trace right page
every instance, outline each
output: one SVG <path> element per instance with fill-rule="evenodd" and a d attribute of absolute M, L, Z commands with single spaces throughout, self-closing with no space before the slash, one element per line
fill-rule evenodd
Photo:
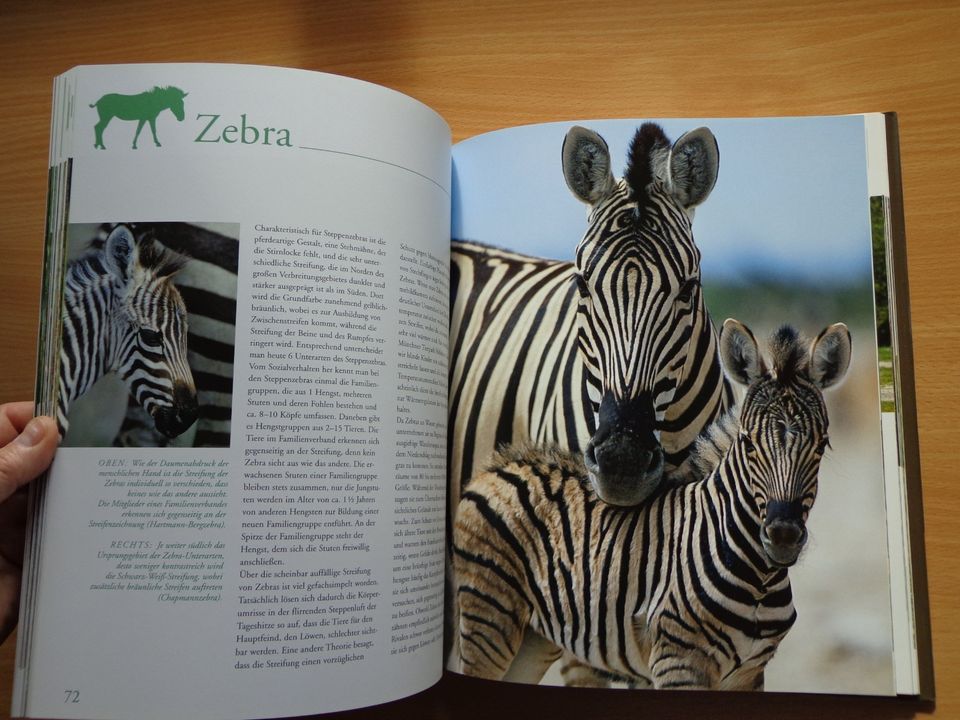
<path fill-rule="evenodd" d="M 890 349 L 877 346 L 884 267 L 874 268 L 870 226 L 888 200 L 883 115 L 825 118 L 659 120 L 638 133 L 643 120 L 599 120 L 520 127 L 473 138 L 454 147 L 453 243 L 449 511 L 454 519 L 453 646 L 447 666 L 470 675 L 555 684 L 732 688 L 877 695 L 918 693 L 909 546 L 897 541 L 907 527 L 899 504 L 905 504 L 891 392 L 881 393 L 880 378 L 891 379 Z M 766 339 L 785 323 L 812 340 L 796 340 L 797 366 L 826 406 L 812 466 L 789 454 L 804 441 L 803 402 L 773 419 L 769 447 L 750 439 L 742 408 L 759 390 L 734 382 L 720 327 L 731 317 L 752 329 L 765 373 L 794 399 L 802 395 L 784 379 L 782 331 L 769 346 Z M 786 468 L 779 478 L 736 466 L 737 452 Z M 842 382 L 825 378 L 845 360 L 835 323 L 845 324 L 853 354 Z M 774 563 L 763 551 L 793 533 L 791 555 Z M 794 519 L 772 519 L 782 505 L 796 510 Z M 748 487 L 741 503 L 724 483 Z M 673 650 L 658 649 L 656 637 L 674 637 Z M 713 482 L 709 494 L 691 486 Z M 709 433 L 706 451 L 695 439 Z"/>

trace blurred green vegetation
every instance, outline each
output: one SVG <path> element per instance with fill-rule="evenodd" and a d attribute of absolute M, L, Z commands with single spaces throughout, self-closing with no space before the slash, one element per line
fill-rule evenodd
<path fill-rule="evenodd" d="M 874 286 L 878 340 L 881 345 L 890 345 L 889 303 L 887 280 L 885 231 L 885 215 L 883 201 L 883 197 L 878 196 L 870 198 L 871 226 L 873 262 Z"/>
<path fill-rule="evenodd" d="M 828 285 L 810 285 L 793 282 L 785 283 L 765 278 L 747 279 L 737 284 L 719 284 L 705 279 L 703 289 L 705 302 L 718 328 L 726 318 L 733 317 L 753 328 L 772 328 L 786 323 L 812 334 L 835 322 L 843 322 L 850 326 L 874 326 L 872 288 L 869 283 L 842 286 Z"/>

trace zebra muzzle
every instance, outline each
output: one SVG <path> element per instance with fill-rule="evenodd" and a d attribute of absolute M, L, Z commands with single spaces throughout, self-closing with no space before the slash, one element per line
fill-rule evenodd
<path fill-rule="evenodd" d="M 152 414 L 157 431 L 169 438 L 177 437 L 185 431 L 196 422 L 199 413 L 196 392 L 188 387 L 177 385 L 174 392 L 174 404 L 170 406 L 158 407 Z"/>
<path fill-rule="evenodd" d="M 789 567 L 795 564 L 806 542 L 807 534 L 804 523 L 800 520 L 777 518 L 772 519 L 768 518 L 761 528 L 761 540 L 765 553 L 772 564 L 778 567 Z"/>
<path fill-rule="evenodd" d="M 658 445 L 652 448 L 643 447 L 633 438 L 623 434 L 615 434 L 598 444 L 591 440 L 584 453 L 584 460 L 595 490 L 603 501 L 617 506 L 634 506 L 646 500 L 659 487 L 663 472 L 664 458 L 662 449 Z"/>
<path fill-rule="evenodd" d="M 608 393 L 601 402 L 598 429 L 584 451 L 584 459 L 592 484 L 600 499 L 612 505 L 635 506 L 648 498 L 660 487 L 664 468 L 664 454 L 654 431 L 654 416 L 652 403 L 646 395 L 623 401 L 617 401 Z"/>

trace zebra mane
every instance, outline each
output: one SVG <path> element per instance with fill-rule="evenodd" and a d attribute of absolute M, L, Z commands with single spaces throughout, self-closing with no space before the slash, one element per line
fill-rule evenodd
<path fill-rule="evenodd" d="M 647 122 L 638 129 L 631 143 L 628 155 L 628 163 L 624 175 L 631 192 L 631 197 L 638 202 L 638 207 L 643 208 L 649 196 L 649 185 L 654 179 L 657 156 L 670 149 L 671 143 L 661 127 L 657 123 Z"/>
<path fill-rule="evenodd" d="M 809 369 L 809 360 L 807 350 L 808 344 L 796 329 L 788 325 L 783 325 L 772 334 L 769 345 L 773 371 L 778 382 L 782 385 L 790 384 L 799 376 L 807 376 Z"/>
<path fill-rule="evenodd" d="M 509 464 L 538 467 L 559 467 L 565 473 L 578 477 L 586 478 L 587 474 L 581 454 L 568 451 L 553 443 L 538 445 L 528 442 L 500 445 L 485 467 L 483 472 L 493 472 Z"/>
<path fill-rule="evenodd" d="M 146 269 L 150 270 L 160 277 L 169 277 L 183 269 L 189 260 L 187 256 L 170 250 L 154 240 L 151 235 L 137 240 L 140 265 Z"/>
<path fill-rule="evenodd" d="M 155 86 L 148 91 L 149 94 L 159 96 L 175 95 L 182 96 L 186 94 L 181 89 L 174 86 L 168 86 Z"/>
<path fill-rule="evenodd" d="M 704 430 L 695 442 L 687 459 L 674 470 L 666 474 L 667 483 L 678 485 L 696 482 L 706 477 L 718 466 L 738 435 L 740 428 L 740 403 L 732 407 Z"/>

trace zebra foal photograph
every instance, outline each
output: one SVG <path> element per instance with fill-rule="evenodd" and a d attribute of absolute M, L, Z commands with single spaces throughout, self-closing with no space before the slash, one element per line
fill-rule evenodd
<path fill-rule="evenodd" d="M 599 501 L 581 457 L 553 446 L 509 446 L 466 487 L 454 528 L 455 593 L 459 609 L 460 672 L 481 678 L 537 682 L 564 650 L 600 670 L 646 687 L 760 690 L 764 688 L 764 670 L 797 617 L 788 574 L 807 542 L 806 522 L 817 495 L 820 461 L 829 444 L 827 409 L 821 392 L 841 382 L 851 362 L 851 337 L 845 324 L 827 326 L 813 342 L 805 342 L 794 328 L 784 325 L 772 335 L 766 360 L 751 330 L 735 320 L 726 320 L 720 338 L 721 360 L 731 380 L 747 388 L 743 401 L 712 425 L 693 451 L 689 481 L 663 491 L 638 508 L 618 508 Z"/>
<path fill-rule="evenodd" d="M 58 390 L 58 421 L 64 446 L 85 447 L 112 446 L 160 447 L 173 446 L 228 446 L 236 311 L 237 225 L 222 224 L 207 226 L 173 223 L 72 224 L 68 226 L 67 253 Z"/>

